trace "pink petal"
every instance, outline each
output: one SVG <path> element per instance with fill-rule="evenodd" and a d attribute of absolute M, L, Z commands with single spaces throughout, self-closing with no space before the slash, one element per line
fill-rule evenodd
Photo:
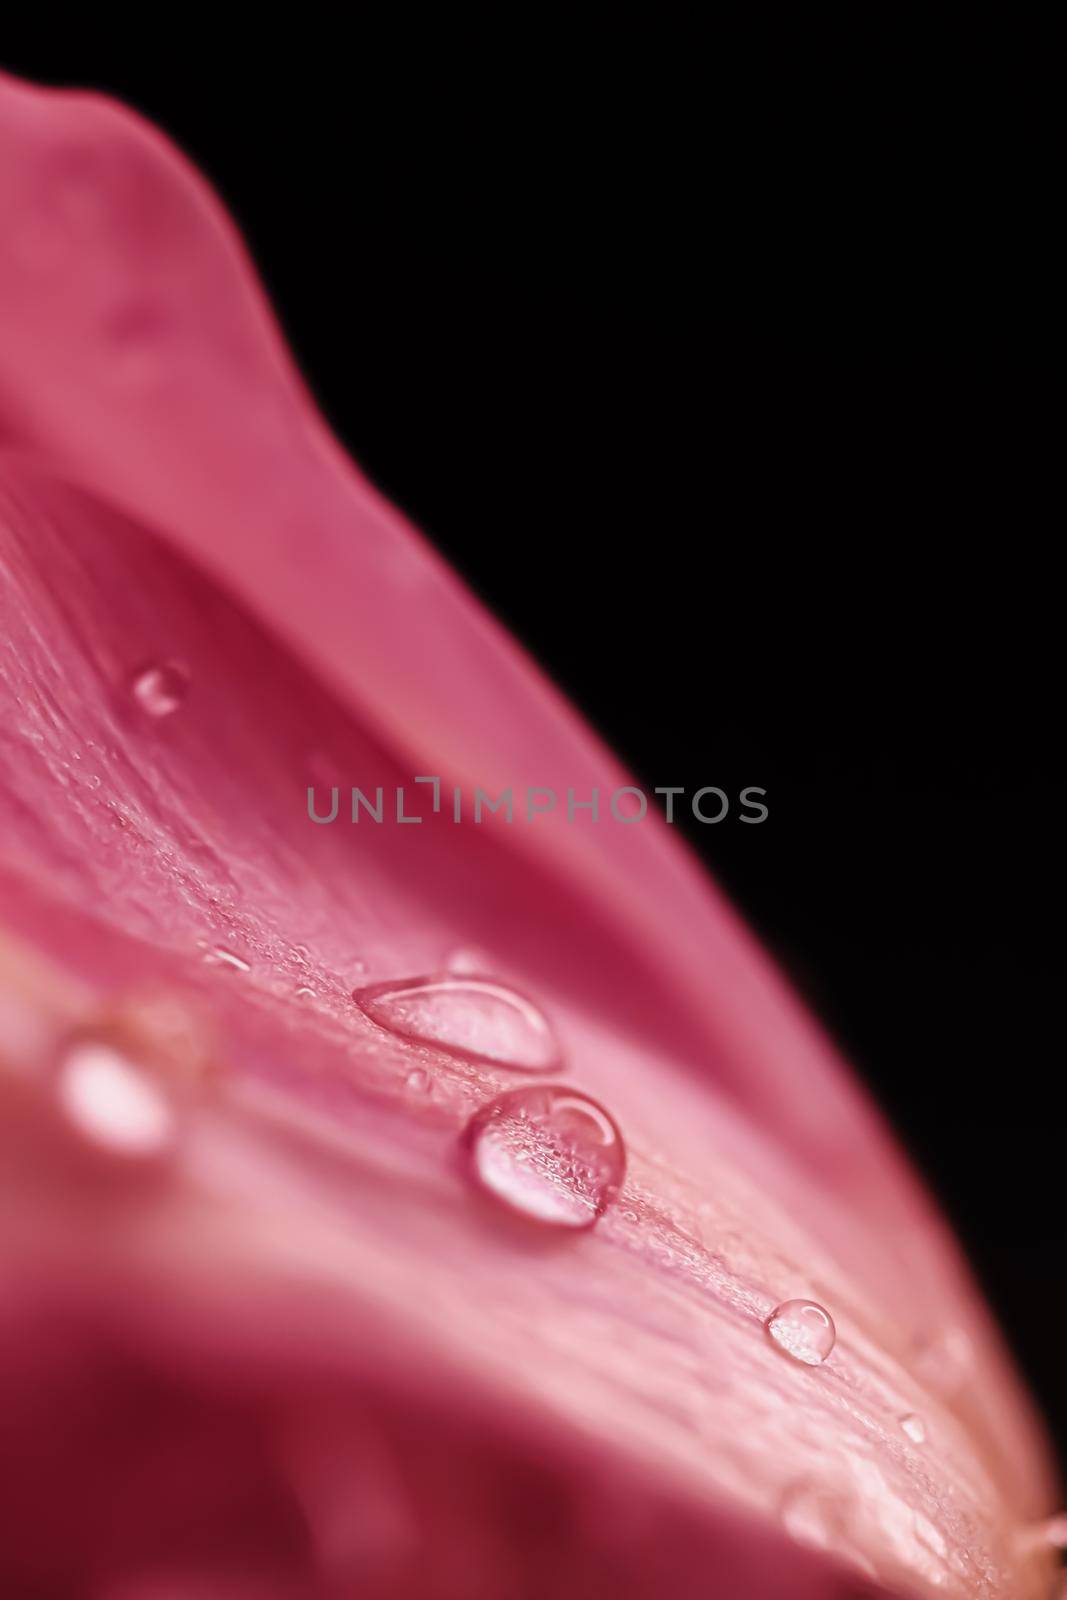
<path fill-rule="evenodd" d="M 166 1584 L 189 1518 L 204 1535 L 178 1578 L 227 1593 L 250 1565 L 261 1593 L 330 1593 L 358 1570 L 368 1593 L 461 1595 L 689 1592 L 712 1571 L 727 1594 L 850 1594 L 849 1579 L 788 1539 L 791 1503 L 814 1483 L 830 1549 L 852 1566 L 919 1593 L 1038 1594 L 1042 1572 L 1016 1549 L 1016 1526 L 1049 1510 L 1051 1487 L 1041 1436 L 952 1242 L 873 1112 L 779 976 L 664 826 L 572 828 L 559 813 L 532 824 L 312 825 L 307 784 L 408 785 L 421 772 L 464 787 L 614 791 L 627 777 L 417 534 L 360 477 L 326 432 L 293 370 L 229 220 L 181 157 L 130 113 L 95 97 L 47 92 L 0 80 L 0 303 L 0 560 L 3 612 L 0 881 L 13 949 L 0 964 L 0 1056 L 7 1054 L 3 1220 L 5 1408 L 25 1461 L 12 1486 L 12 1573 L 61 1585 L 72 1569 L 133 1585 Z M 551 1016 L 579 1085 L 610 1108 L 631 1148 L 624 1196 L 588 1236 L 549 1249 L 476 1206 L 455 1165 L 456 1134 L 508 1073 L 391 1038 L 351 1006 L 352 987 L 438 970 L 457 946 L 474 945 Z M 143 986 L 202 1021 L 211 1068 L 181 1100 L 179 1152 L 158 1176 L 77 1157 L 40 1063 L 68 1026 L 96 1018 L 151 1053 L 159 1026 Z M 839 1344 L 823 1370 L 799 1373 L 762 1336 L 774 1303 L 806 1293 L 832 1308 Z M 148 717 L 129 688 L 139 669 L 166 660 L 189 669 L 187 700 L 172 718 Z M 918 1412 L 927 1436 L 919 1449 L 899 1421 Z M 41 1428 L 46 1395 L 64 1420 Z M 412 1092 L 413 1059 L 432 1091 Z M 351 1529 L 345 1502 L 369 1508 Z"/>

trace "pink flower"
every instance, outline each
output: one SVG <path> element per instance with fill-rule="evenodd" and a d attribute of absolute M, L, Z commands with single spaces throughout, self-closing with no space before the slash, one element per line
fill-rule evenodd
<path fill-rule="evenodd" d="M 46 91 L 0 80 L 0 605 L 0 891 L 0 1407 L 5 1445 L 0 1570 L 6 1594 L 141 1599 L 373 1595 L 490 1600 L 528 1596 L 1041 1595 L 1050 1560 L 1025 1531 L 1055 1503 L 1045 1443 L 955 1246 L 876 1114 L 759 948 L 664 824 L 576 827 L 560 807 L 527 823 L 451 816 L 452 791 L 614 793 L 628 777 L 416 532 L 364 481 L 327 432 L 290 362 L 234 229 L 195 171 L 136 116 L 95 96 Z M 514 1115 L 543 1104 L 546 1076 L 600 1105 L 626 1142 L 626 1174 L 596 1170 L 582 1228 L 513 1215 L 540 1175 L 537 1134 L 521 1173 L 493 1097 L 529 1089 Z M 346 819 L 351 785 L 389 806 L 398 785 L 422 823 Z M 336 823 L 309 820 L 307 788 L 343 792 Z M 390 986 L 426 974 L 454 984 L 432 995 L 389 1001 Z"/>

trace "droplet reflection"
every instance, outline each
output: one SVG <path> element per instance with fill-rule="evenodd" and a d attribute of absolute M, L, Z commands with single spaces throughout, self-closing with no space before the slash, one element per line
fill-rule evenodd
<path fill-rule="evenodd" d="M 560 1071 L 561 1064 L 559 1047 L 547 1019 L 534 1003 L 506 985 L 484 976 L 444 974 L 372 985 L 353 991 L 353 999 L 368 1018 L 401 1038 L 433 1046 L 461 1059 L 528 1072 Z"/>
<path fill-rule="evenodd" d="M 831 1316 L 823 1307 L 812 1301 L 800 1299 L 792 1299 L 777 1306 L 764 1323 L 767 1334 L 774 1344 L 786 1354 L 803 1364 L 820 1365 L 827 1359 L 834 1347 L 836 1332 Z"/>
<path fill-rule="evenodd" d="M 132 680 L 131 691 L 140 708 L 153 718 L 163 718 L 177 711 L 186 698 L 190 680 L 188 669 L 176 660 L 149 664 L 136 673 Z"/>
<path fill-rule="evenodd" d="M 510 1209 L 548 1225 L 574 1229 L 589 1228 L 616 1197 L 623 1180 L 626 1160 L 623 1138 L 609 1113 L 586 1096 L 560 1085 L 538 1085 L 510 1091 L 492 1100 L 471 1119 L 464 1137 L 472 1177 L 478 1186 Z"/>

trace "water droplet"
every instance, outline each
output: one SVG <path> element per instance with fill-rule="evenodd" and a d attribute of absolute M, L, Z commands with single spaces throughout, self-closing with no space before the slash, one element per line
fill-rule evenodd
<path fill-rule="evenodd" d="M 531 1001 L 488 977 L 441 975 L 373 985 L 353 992 L 353 999 L 371 1020 L 406 1039 L 431 1045 L 465 1060 L 532 1072 L 560 1071 L 561 1065 L 559 1047 L 546 1018 Z"/>
<path fill-rule="evenodd" d="M 814 1302 L 801 1299 L 792 1299 L 777 1306 L 763 1324 L 771 1340 L 790 1357 L 808 1365 L 819 1365 L 825 1361 L 834 1347 L 836 1333 L 832 1317 L 823 1307 Z"/>
<path fill-rule="evenodd" d="M 82 1135 L 91 1142 L 124 1155 L 144 1157 L 161 1153 L 173 1143 L 176 1131 L 175 1112 L 167 1096 L 137 1062 L 106 1042 L 81 1039 L 67 1048 L 58 1068 L 57 1095 L 62 1111 Z"/>
<path fill-rule="evenodd" d="M 250 971 L 251 967 L 249 962 L 231 950 L 221 946 L 216 946 L 205 952 L 203 959 L 207 964 L 227 967 L 231 969 L 246 973 Z"/>
<path fill-rule="evenodd" d="M 479 1185 L 511 1209 L 548 1224 L 576 1229 L 590 1227 L 617 1195 L 624 1176 L 626 1159 L 623 1138 L 609 1113 L 586 1096 L 560 1085 L 537 1085 L 505 1092 L 481 1108 L 469 1123 L 464 1137 L 472 1176 Z"/>
<path fill-rule="evenodd" d="M 417 1068 L 408 1073 L 406 1080 L 406 1087 L 411 1091 L 417 1093 L 424 1093 L 430 1085 L 430 1075 L 424 1068 Z"/>
<path fill-rule="evenodd" d="M 187 668 L 178 661 L 166 661 L 149 665 L 141 669 L 132 680 L 132 692 L 138 704 L 150 717 L 159 718 L 172 714 L 182 705 L 188 690 L 190 678 Z"/>
<path fill-rule="evenodd" d="M 926 1431 L 925 1424 L 917 1414 L 906 1414 L 900 1418 L 900 1425 L 903 1432 L 914 1442 L 920 1444 L 926 1441 Z"/>
<path fill-rule="evenodd" d="M 308 986 L 304 985 L 299 987 L 295 991 L 295 997 L 305 999 L 315 997 L 315 990 Z"/>

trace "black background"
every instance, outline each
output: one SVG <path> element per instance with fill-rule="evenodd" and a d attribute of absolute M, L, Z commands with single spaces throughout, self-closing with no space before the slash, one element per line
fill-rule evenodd
<path fill-rule="evenodd" d="M 489 34 L 486 20 L 438 39 L 315 32 L 223 61 L 210 41 L 161 36 L 53 40 L 7 54 L 11 71 L 115 92 L 161 123 L 212 178 L 243 228 L 306 374 L 334 426 L 367 471 L 422 526 L 585 711 L 645 784 L 765 786 L 771 815 L 765 826 L 687 827 L 690 838 L 867 1076 L 947 1208 L 1062 1442 L 1067 1439 L 1061 1034 L 1055 993 L 1061 950 L 1058 520 L 1059 350 L 1052 350 L 1047 104 L 1017 55 L 978 75 L 969 61 L 927 71 L 913 55 L 906 84 L 854 57 L 780 101 L 761 59 L 655 48 L 639 33 L 624 60 L 609 42 Z M 777 38 L 771 54 L 788 81 L 790 41 Z"/>

